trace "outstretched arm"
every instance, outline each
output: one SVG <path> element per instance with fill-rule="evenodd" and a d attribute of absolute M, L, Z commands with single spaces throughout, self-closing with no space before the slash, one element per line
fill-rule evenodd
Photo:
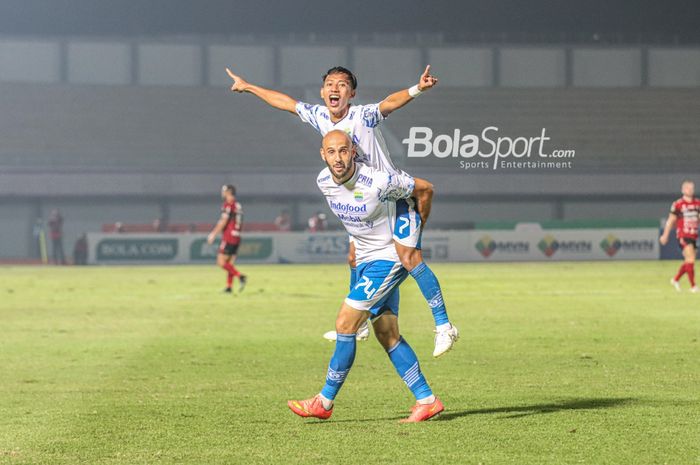
<path fill-rule="evenodd" d="M 676 221 L 676 216 L 674 213 L 670 213 L 667 219 L 663 233 L 659 240 L 662 245 L 665 245 L 668 241 L 669 236 L 670 232 L 674 225 Z"/>
<path fill-rule="evenodd" d="M 231 91 L 242 93 L 247 92 L 255 95 L 270 105 L 275 108 L 293 113 L 297 113 L 295 108 L 297 101 L 291 97 L 283 93 L 269 89 L 264 88 L 250 83 L 246 81 L 241 77 L 235 74 L 227 67 L 226 71 L 229 76 L 234 82 L 231 87 Z"/>
<path fill-rule="evenodd" d="M 385 98 L 379 105 L 379 109 L 383 116 L 386 117 L 394 111 L 402 107 L 414 99 L 417 94 L 412 95 L 410 94 L 416 90 L 410 92 L 410 89 L 405 89 L 394 93 Z M 437 84 L 438 79 L 430 74 L 430 65 L 428 65 L 421 76 L 420 76 L 418 84 L 414 86 L 419 93 L 428 90 Z"/>
<path fill-rule="evenodd" d="M 416 210 L 421 219 L 422 224 L 424 226 L 430 214 L 434 189 L 432 183 L 420 178 L 414 178 L 415 184 L 412 196 L 416 201 Z"/>

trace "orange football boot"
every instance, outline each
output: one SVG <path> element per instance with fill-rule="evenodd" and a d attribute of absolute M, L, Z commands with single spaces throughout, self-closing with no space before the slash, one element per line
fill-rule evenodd
<path fill-rule="evenodd" d="M 312 417 L 327 420 L 332 414 L 333 410 L 332 406 L 330 410 L 325 409 L 319 395 L 317 395 L 312 398 L 304 400 L 291 400 L 287 402 L 288 407 L 296 414 L 302 417 Z"/>
<path fill-rule="evenodd" d="M 430 404 L 424 404 L 416 403 L 412 408 L 412 413 L 408 418 L 400 420 L 400 423 L 411 423 L 425 421 L 434 417 L 443 411 L 444 411 L 444 406 L 440 400 L 436 397 L 435 401 Z"/>

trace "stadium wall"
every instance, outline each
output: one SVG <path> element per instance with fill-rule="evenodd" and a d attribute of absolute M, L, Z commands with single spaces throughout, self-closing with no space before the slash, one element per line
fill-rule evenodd
<path fill-rule="evenodd" d="M 156 38 L 137 40 L 126 38 L 111 39 L 82 37 L 62 39 L 3 37 L 0 41 L 0 81 L 117 85 L 223 86 L 229 83 L 223 67 L 235 64 L 250 80 L 264 85 L 291 86 L 317 85 L 321 70 L 336 64 L 353 67 L 359 76 L 371 76 L 371 86 L 393 86 L 401 76 L 412 76 L 428 62 L 440 71 L 441 85 L 461 87 L 560 87 L 564 86 L 603 87 L 635 86 L 688 87 L 700 86 L 700 47 L 585 45 L 523 45 L 481 44 L 408 46 L 375 44 L 367 45 L 340 43 L 277 42 L 268 40 L 224 41 L 208 38 Z"/>

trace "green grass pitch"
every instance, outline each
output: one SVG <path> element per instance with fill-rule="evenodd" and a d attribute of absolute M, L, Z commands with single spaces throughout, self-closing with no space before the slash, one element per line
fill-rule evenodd
<path fill-rule="evenodd" d="M 411 278 L 402 287 L 401 331 L 417 352 L 428 380 L 446 405 L 446 412 L 436 421 L 412 425 L 399 425 L 414 401 L 375 339 L 359 344 L 355 366 L 337 400 L 334 415 L 326 422 L 299 419 L 286 408 L 286 399 L 311 397 L 321 389 L 333 344 L 320 337 L 331 328 L 348 283 L 346 266 L 240 266 L 251 278 L 243 295 L 222 295 L 224 273 L 214 266 L 52 268 L 0 267 L 0 464 L 510 464 L 700 464 L 700 294 L 678 293 L 668 283 L 677 262 L 608 263 L 488 264 L 435 264 L 452 318 L 463 336 L 452 351 L 439 360 L 432 359 L 432 318 Z"/>

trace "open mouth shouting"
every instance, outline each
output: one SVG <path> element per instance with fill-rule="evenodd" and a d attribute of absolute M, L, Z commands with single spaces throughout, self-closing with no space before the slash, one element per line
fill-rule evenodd
<path fill-rule="evenodd" d="M 333 94 L 329 94 L 329 101 L 330 107 L 334 108 L 338 108 L 340 103 L 340 95 L 335 93 L 331 93 Z"/>

